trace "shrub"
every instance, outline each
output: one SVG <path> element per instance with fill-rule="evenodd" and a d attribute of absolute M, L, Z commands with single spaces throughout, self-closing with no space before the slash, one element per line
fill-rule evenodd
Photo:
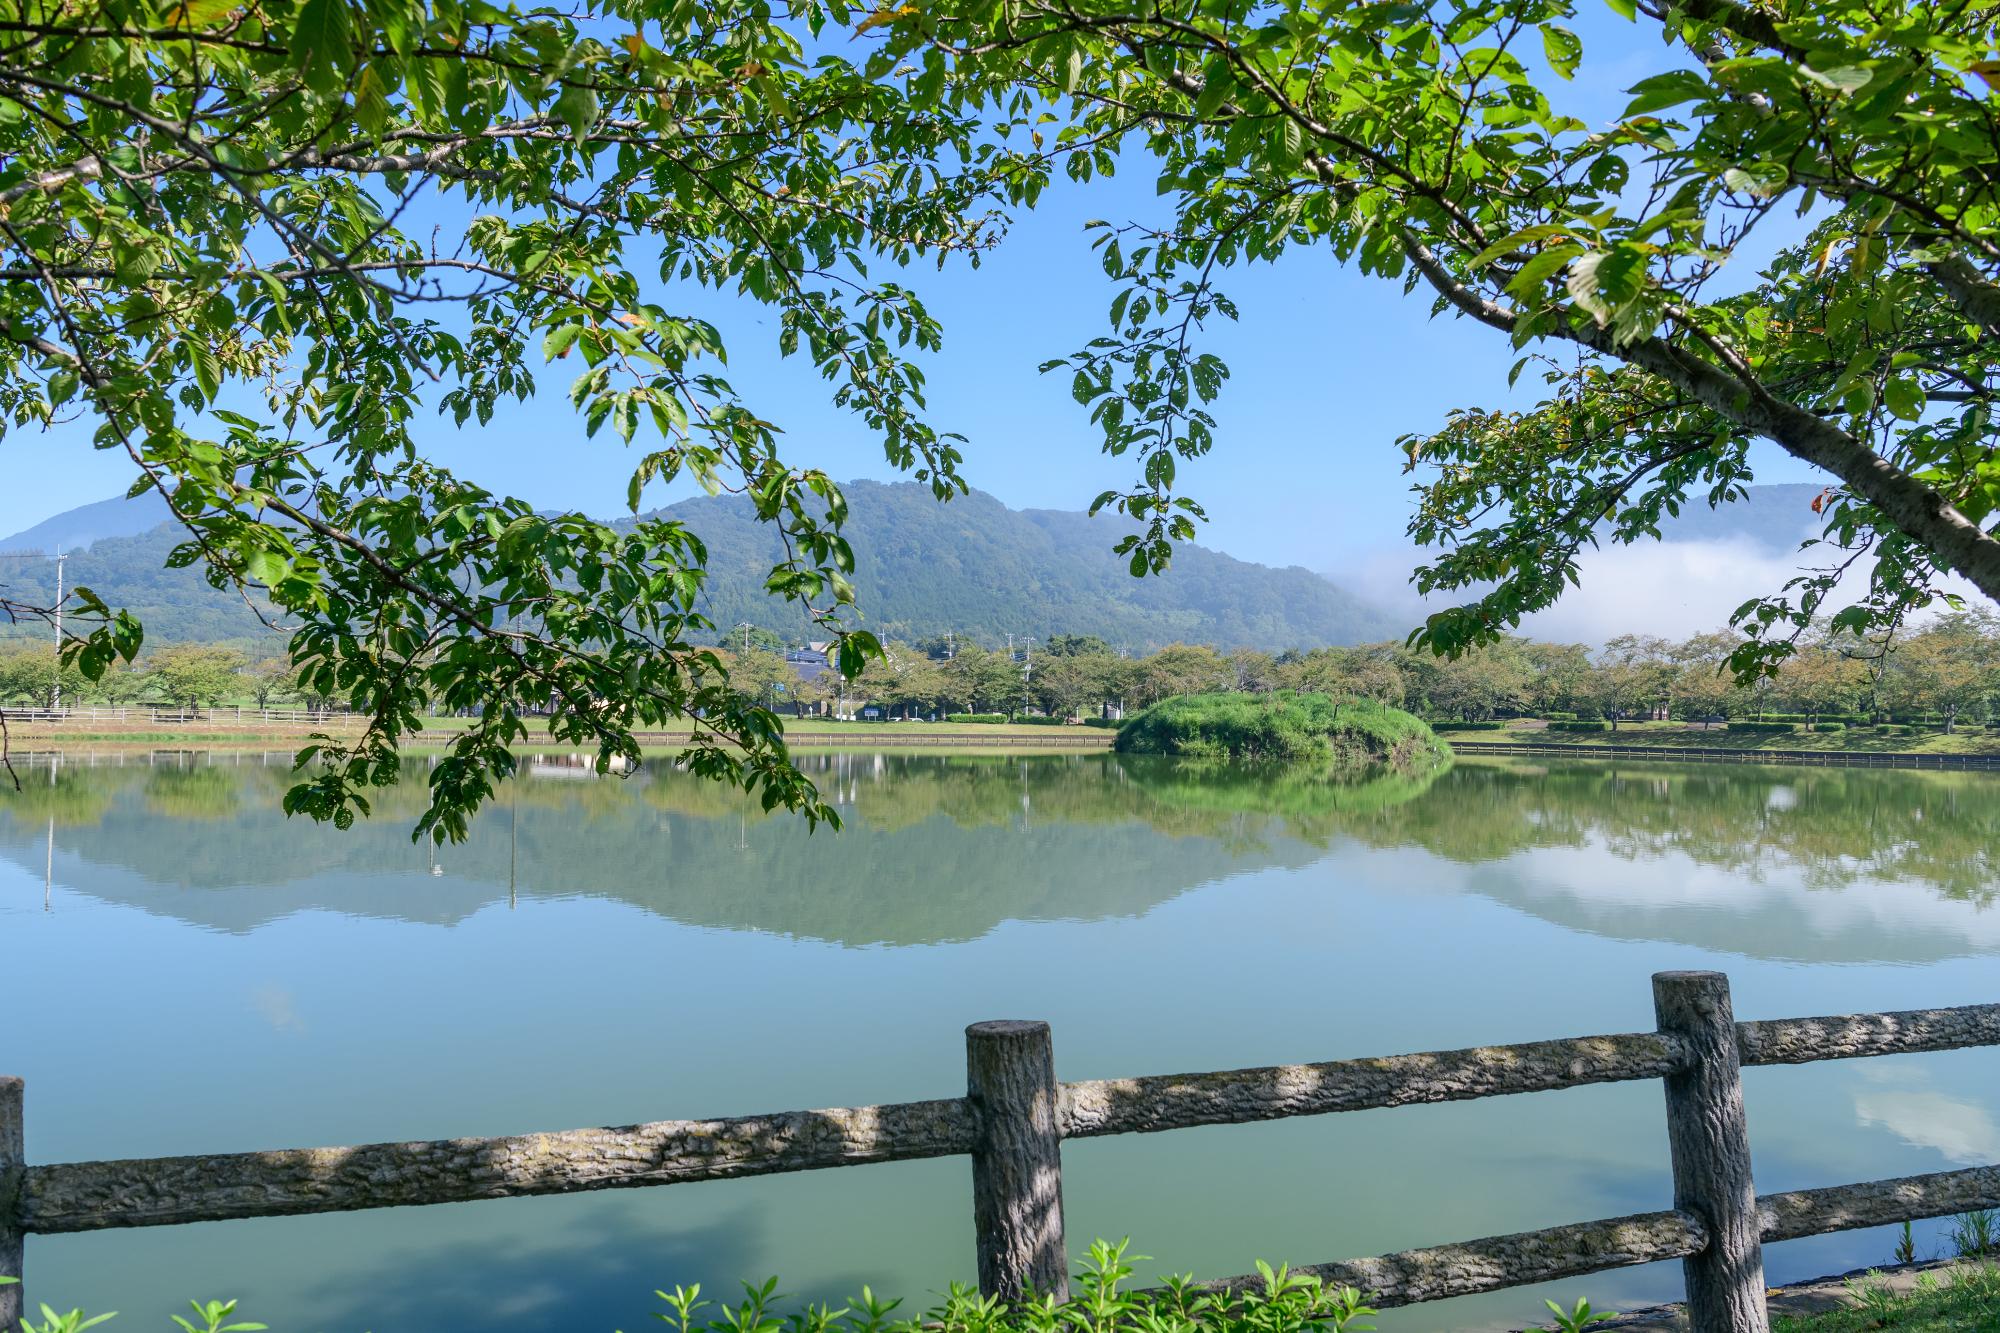
<path fill-rule="evenodd" d="M 1006 724 L 1009 720 L 1008 715 L 994 713 L 976 714 L 947 714 L 945 721 L 952 723 L 991 724 Z"/>
<path fill-rule="evenodd" d="M 1551 722 L 1578 720 L 1578 715 L 1572 711 L 1550 711 L 1543 714 L 1544 720 Z"/>
<path fill-rule="evenodd" d="M 1017 725 L 1044 726 L 1064 726 L 1069 725 L 1068 719 L 1063 717 L 1020 715 L 1013 718 L 1012 722 Z"/>
<path fill-rule="evenodd" d="M 1607 730 L 1607 724 L 1600 720 L 1554 720 L 1549 723 L 1548 729 L 1553 731 L 1574 732 L 1602 732 Z"/>
<path fill-rule="evenodd" d="M 1122 725 L 1121 720 L 1101 717 L 1089 717 L 1082 720 L 1085 726 L 1109 729 L 1115 729 Z"/>
<path fill-rule="evenodd" d="M 1504 729 L 1508 723 L 1498 720 L 1484 720 L 1482 721 L 1443 721 L 1432 724 L 1434 729 L 1454 731 L 1488 731 Z"/>
<path fill-rule="evenodd" d="M 1845 732 L 1848 728 L 1848 724 L 1842 721 L 1821 721 L 1811 725 L 1807 730 L 1816 733 L 1836 733 Z"/>
<path fill-rule="evenodd" d="M 1186 758 L 1282 762 L 1359 769 L 1382 763 L 1406 773 L 1428 770 L 1448 760 L 1450 752 L 1425 723 L 1407 712 L 1365 699 L 1338 699 L 1327 694 L 1275 691 L 1267 694 L 1221 693 L 1180 696 L 1154 704 L 1119 728 L 1116 747 L 1120 753 L 1165 755 Z"/>
<path fill-rule="evenodd" d="M 1774 733 L 1795 733 L 1801 730 L 1801 724 L 1793 721 L 1770 719 L 1768 720 L 1732 720 L 1727 725 L 1727 729 L 1734 732 L 1769 734 Z"/>

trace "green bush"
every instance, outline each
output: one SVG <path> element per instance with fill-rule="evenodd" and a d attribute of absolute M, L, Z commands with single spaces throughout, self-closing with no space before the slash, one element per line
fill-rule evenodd
<path fill-rule="evenodd" d="M 1602 732 L 1607 730 L 1607 723 L 1600 720 L 1555 720 L 1548 723 L 1548 730 L 1567 732 Z"/>
<path fill-rule="evenodd" d="M 1036 716 L 1030 715 L 1017 715 L 1011 720 L 1016 725 L 1039 726 L 1064 726 L 1069 725 L 1068 719 L 1063 717 Z"/>
<path fill-rule="evenodd" d="M 1734 720 L 1727 723 L 1727 729 L 1734 732 L 1767 734 L 1788 733 L 1797 733 L 1801 728 L 1801 724 L 1794 721 L 1768 719 L 1766 720 Z"/>
<path fill-rule="evenodd" d="M 1300 764 L 1360 769 L 1383 763 L 1404 774 L 1427 770 L 1449 760 L 1450 750 L 1423 721 L 1406 712 L 1366 699 L 1338 699 L 1326 694 L 1276 691 L 1265 694 L 1225 693 L 1179 696 L 1154 704 L 1119 728 L 1116 746 L 1119 753 Z"/>
<path fill-rule="evenodd" d="M 1117 729 L 1121 724 L 1121 720 L 1101 717 L 1090 717 L 1083 720 L 1085 726 L 1109 729 Z"/>
<path fill-rule="evenodd" d="M 945 721 L 952 723 L 991 724 L 1005 724 L 1010 720 L 1006 714 L 989 713 L 981 714 L 960 714 L 947 714 Z"/>
<path fill-rule="evenodd" d="M 1483 721 L 1440 721 L 1432 724 L 1434 729 L 1452 731 L 1490 731 L 1504 729 L 1508 723 L 1498 720 L 1485 720 Z"/>
<path fill-rule="evenodd" d="M 1550 711 L 1543 714 L 1545 721 L 1553 722 L 1578 721 L 1578 713 L 1571 711 Z"/>
<path fill-rule="evenodd" d="M 1820 721 L 1809 726 L 1807 730 L 1814 733 L 1836 733 L 1845 732 L 1848 728 L 1848 724 L 1841 721 Z"/>

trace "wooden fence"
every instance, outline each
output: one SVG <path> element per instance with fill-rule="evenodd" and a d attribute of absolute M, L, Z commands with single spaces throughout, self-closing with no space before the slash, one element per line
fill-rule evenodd
<path fill-rule="evenodd" d="M 1759 1333 L 1766 1328 L 1762 1243 L 2000 1206 L 2000 1165 L 1758 1197 L 1753 1187 L 1739 1067 L 2000 1045 L 2000 1005 L 1736 1023 L 1722 973 L 1666 972 L 1652 978 L 1658 1030 L 1379 1058 L 1208 1073 L 1057 1083 L 1049 1026 L 1036 1022 L 985 1022 L 967 1028 L 967 1093 L 934 1101 L 488 1138 L 180 1157 L 29 1165 L 23 1155 L 23 1083 L 0 1078 L 0 1274 L 22 1274 L 25 1236 L 660 1185 L 954 1155 L 970 1156 L 980 1288 L 1008 1299 L 1033 1291 L 1068 1296 L 1060 1150 L 1063 1140 L 1508 1095 L 1632 1080 L 1663 1080 L 1674 1198 L 1663 1210 L 1300 1269 L 1366 1291 L 1378 1306 L 1413 1304 L 1680 1257 L 1694 1333 Z M 22 1286 L 0 1287 L 0 1328 L 19 1321 Z M 1253 1275 L 1208 1284 L 1223 1291 L 1258 1283 Z"/>

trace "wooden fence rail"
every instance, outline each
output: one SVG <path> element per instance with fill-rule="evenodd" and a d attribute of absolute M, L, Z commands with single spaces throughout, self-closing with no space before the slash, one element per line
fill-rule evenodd
<path fill-rule="evenodd" d="M 1033 1022 L 979 1023 L 967 1030 L 967 1095 L 941 1100 L 513 1136 L 193 1156 L 29 1165 L 25 1159 L 23 1082 L 0 1077 L 0 1274 L 22 1275 L 25 1236 L 650 1186 L 955 1155 L 971 1157 L 979 1284 L 990 1295 L 1068 1294 L 1063 1230 L 1061 1142 L 1069 1139 L 1508 1095 L 1623 1081 L 1663 1080 L 1674 1187 L 1671 1209 L 1299 1269 L 1367 1291 L 1378 1306 L 1413 1304 L 1674 1258 L 1682 1259 L 1694 1333 L 1762 1333 L 1767 1328 L 1762 1243 L 2000 1206 L 2000 1165 L 1764 1196 L 1754 1194 L 1739 1068 L 2000 1045 L 2000 1005 L 1736 1023 L 1722 973 L 1668 972 L 1653 977 L 1658 1030 L 1389 1057 L 1114 1080 L 1057 1083 L 1049 1026 Z M 0 1329 L 19 1322 L 23 1287 L 0 1287 Z M 1262 1280 L 1251 1275 L 1207 1284 L 1235 1291 Z"/>

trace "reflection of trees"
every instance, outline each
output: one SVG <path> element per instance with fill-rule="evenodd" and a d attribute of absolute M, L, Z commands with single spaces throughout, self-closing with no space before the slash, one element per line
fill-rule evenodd
<path fill-rule="evenodd" d="M 2000 859 L 2000 784 L 1983 774 L 1823 768 L 1756 769 L 1578 761 L 1547 767 L 1461 762 L 1436 798 L 1394 808 L 1366 824 L 1350 824 L 1347 831 L 1381 846 L 1415 844 L 1454 860 L 1479 862 L 1538 847 L 1581 846 L 1593 838 L 1621 859 L 1639 859 L 1677 853 L 1705 865 L 1750 875 L 1779 864 L 1798 867 L 1813 888 L 1839 887 L 1867 879 L 1913 879 L 1958 900 L 1993 902 Z"/>
<path fill-rule="evenodd" d="M 504 786 L 465 844 L 438 852 L 447 877 L 433 880 L 406 830 L 424 798 L 425 764 L 375 794 L 376 819 L 345 833 L 277 813 L 289 766 L 84 767 L 73 762 L 29 772 L 21 793 L 0 784 L 0 851 L 36 860 L 52 814 L 64 849 L 101 868 L 79 888 L 229 929 L 246 929 L 294 911 L 321 909 L 431 921 L 454 921 L 491 903 L 516 875 L 523 898 L 582 895 L 613 899 L 690 924 L 761 930 L 852 944 L 905 944 L 977 937 L 1005 920 L 1090 919 L 1142 913 L 1188 889 L 1249 867 L 1305 865 L 1341 837 L 1380 847 L 1416 846 L 1457 862 L 1488 863 L 1540 848 L 1594 848 L 1628 860 L 1676 854 L 1747 876 L 1795 867 L 1814 888 L 1880 878 L 1916 881 L 1952 898 L 1990 902 L 2000 830 L 2000 787 L 1981 774 L 1575 762 L 1551 767 L 1467 761 L 1427 782 L 1385 778 L 1359 784 L 1142 757 L 895 756 L 843 753 L 803 758 L 848 822 L 843 833 L 809 833 L 802 823 L 659 762 L 631 779 L 599 779 L 546 764 Z M 161 897 L 161 882 L 215 891 Z"/>
<path fill-rule="evenodd" d="M 111 803 L 114 787 L 96 772 L 63 766 L 48 767 L 19 756 L 14 762 L 22 784 L 18 790 L 5 774 L 0 772 L 0 814 L 25 825 L 38 825 L 52 818 L 60 828 L 77 827 L 98 824 Z"/>
<path fill-rule="evenodd" d="M 199 765 L 193 767 L 157 769 L 148 774 L 144 787 L 147 808 L 155 813 L 179 819 L 205 820 L 218 819 L 235 812 L 244 794 L 246 781 L 243 775 L 225 768 Z"/>

